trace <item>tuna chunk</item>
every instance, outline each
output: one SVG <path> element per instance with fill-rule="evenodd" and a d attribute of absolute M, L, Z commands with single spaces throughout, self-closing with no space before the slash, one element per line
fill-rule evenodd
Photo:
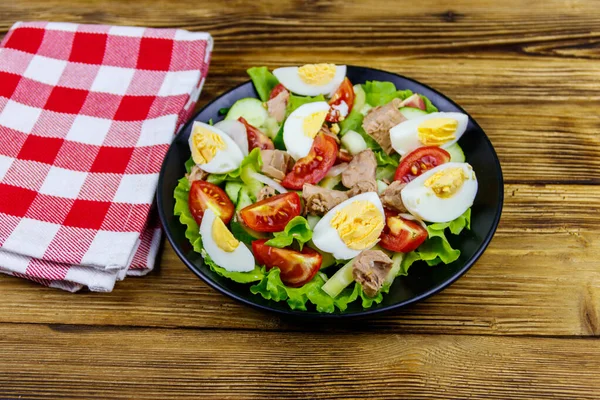
<path fill-rule="evenodd" d="M 271 187 L 266 185 L 262 187 L 257 196 L 257 202 L 276 195 L 276 191 Z"/>
<path fill-rule="evenodd" d="M 206 178 L 209 174 L 201 169 L 196 165 L 194 165 L 191 169 L 190 173 L 186 175 L 187 178 L 191 185 L 194 181 L 205 180 Z"/>
<path fill-rule="evenodd" d="M 353 266 L 353 276 L 356 282 L 360 283 L 365 294 L 370 297 L 375 296 L 381 288 L 392 266 L 392 260 L 383 252 L 379 250 L 364 250 L 354 259 Z"/>
<path fill-rule="evenodd" d="M 293 166 L 293 160 L 287 152 L 279 150 L 261 150 L 261 155 L 263 163 L 261 170 L 262 173 L 274 179 L 283 180 L 288 172 L 290 171 Z"/>
<path fill-rule="evenodd" d="M 406 213 L 408 212 L 406 208 L 403 203 L 401 196 L 401 192 L 406 185 L 406 183 L 399 181 L 393 181 L 384 191 L 381 196 L 381 200 L 384 207 L 392 209 L 401 213 Z"/>
<path fill-rule="evenodd" d="M 366 149 L 356 155 L 350 162 L 347 169 L 342 174 L 342 182 L 344 186 L 350 189 L 350 197 L 354 196 L 354 195 L 371 191 L 377 191 L 376 176 L 377 161 L 372 150 Z"/>
<path fill-rule="evenodd" d="M 273 98 L 267 101 L 267 107 L 269 115 L 276 119 L 279 124 L 285 119 L 286 109 L 290 93 L 286 90 L 284 90 L 279 93 Z"/>
<path fill-rule="evenodd" d="M 366 133 L 370 135 L 381 147 L 387 154 L 391 154 L 393 151 L 390 138 L 390 129 L 406 119 L 398 110 L 402 101 L 396 98 L 386 105 L 373 108 L 365 117 L 362 125 Z"/>
<path fill-rule="evenodd" d="M 348 199 L 348 195 L 347 192 L 323 188 L 312 184 L 305 183 L 303 186 L 303 191 L 302 196 L 305 202 L 305 211 L 310 214 L 317 215 L 323 215 L 335 206 Z"/>

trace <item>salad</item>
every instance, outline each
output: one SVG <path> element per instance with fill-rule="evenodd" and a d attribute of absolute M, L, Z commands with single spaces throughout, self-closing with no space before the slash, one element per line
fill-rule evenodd
<path fill-rule="evenodd" d="M 186 236 L 208 266 L 219 275 L 248 286 L 252 293 L 274 301 L 285 301 L 294 310 L 314 309 L 328 313 L 346 310 L 349 304 L 356 301 L 368 308 L 381 302 L 397 277 L 407 275 L 410 266 L 419 260 L 431 266 L 453 263 L 461 253 L 447 241 L 447 235 L 458 235 L 470 226 L 471 207 L 478 189 L 476 176 L 457 143 L 468 125 L 468 116 L 462 113 L 441 112 L 423 95 L 396 87 L 392 82 L 371 81 L 355 85 L 346 77 L 346 66 L 327 64 L 311 64 L 298 67 L 278 68 L 271 72 L 265 67 L 255 67 L 248 70 L 259 98 L 244 98 L 218 113 L 226 117 L 220 122 L 194 122 L 189 140 L 191 158 L 186 164 L 186 175 L 180 179 L 175 191 L 175 213 L 186 227 Z"/>

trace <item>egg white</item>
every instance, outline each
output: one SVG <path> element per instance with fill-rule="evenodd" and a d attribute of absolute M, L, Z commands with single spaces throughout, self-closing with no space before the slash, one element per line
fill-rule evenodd
<path fill-rule="evenodd" d="M 323 85 L 314 85 L 308 84 L 302 80 L 298 72 L 299 67 L 288 67 L 278 68 L 273 71 L 274 75 L 285 88 L 294 93 L 305 96 L 316 96 L 321 94 L 330 96 L 334 94 L 337 89 L 341 84 L 346 76 L 346 65 L 337 65 L 336 68 L 335 74 L 332 80 Z"/>
<path fill-rule="evenodd" d="M 302 105 L 292 112 L 285 122 L 283 130 L 283 137 L 284 143 L 289 154 L 296 160 L 297 160 L 308 155 L 315 139 L 305 135 L 303 126 L 305 118 L 317 112 L 329 112 L 329 104 L 326 102 L 314 102 Z"/>
<path fill-rule="evenodd" d="M 213 223 L 217 217 L 215 213 L 211 209 L 207 209 L 204 213 L 200 227 L 200 234 L 202 238 L 202 242 L 204 249 L 210 258 L 219 266 L 231 272 L 247 272 L 253 270 L 255 266 L 255 260 L 253 254 L 243 242 L 240 242 L 237 248 L 231 252 L 227 252 L 221 249 L 214 240 L 212 234 L 212 229 Z"/>
<path fill-rule="evenodd" d="M 205 164 L 198 164 L 198 167 L 208 173 L 225 173 L 233 171 L 240 166 L 244 157 L 238 145 L 233 140 L 233 139 L 220 129 L 198 121 L 195 121 L 188 142 L 191 149 L 193 145 L 192 137 L 195 127 L 199 126 L 207 129 L 213 132 L 222 138 L 226 146 L 225 149 L 218 150 L 212 160 Z"/>
<path fill-rule="evenodd" d="M 474 172 L 471 166 L 467 163 L 462 163 L 450 162 L 438 166 L 432 169 L 427 171 L 407 184 L 401 192 L 402 201 L 409 212 L 415 217 L 429 222 L 438 223 L 448 222 L 457 218 L 465 212 L 468 208 L 472 206 L 478 190 L 478 183 Z M 451 197 L 446 199 L 438 197 L 431 188 L 426 187 L 424 184 L 426 180 L 434 174 L 445 169 L 457 167 L 462 168 L 467 178 L 459 190 Z"/>
<path fill-rule="evenodd" d="M 382 218 L 385 222 L 385 216 L 383 207 L 379 197 L 376 192 L 368 192 L 353 197 L 341 203 L 326 213 L 323 217 L 316 225 L 313 230 L 313 242 L 318 249 L 325 252 L 332 253 L 336 259 L 346 260 L 355 257 L 365 249 L 359 250 L 350 249 L 341 239 L 336 229 L 331 226 L 331 220 L 339 210 L 348 206 L 355 201 L 368 201 L 375 205 L 381 213 Z"/>
<path fill-rule="evenodd" d="M 458 121 L 458 125 L 455 134 L 455 139 L 444 144 L 439 147 L 446 148 L 457 142 L 464 133 L 468 124 L 468 117 L 466 114 L 453 112 L 437 112 L 404 121 L 390 129 L 390 137 L 392 146 L 401 156 L 425 145 L 419 140 L 418 133 L 418 126 L 425 121 L 434 118 L 451 118 Z"/>

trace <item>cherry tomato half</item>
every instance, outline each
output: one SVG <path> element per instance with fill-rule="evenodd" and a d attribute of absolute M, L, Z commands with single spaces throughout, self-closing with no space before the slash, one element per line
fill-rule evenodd
<path fill-rule="evenodd" d="M 301 214 L 301 202 L 298 193 L 294 192 L 289 192 L 270 197 L 250 205 L 244 208 L 240 211 L 240 215 L 244 223 L 250 228 L 256 231 L 263 232 L 275 232 L 282 231 L 290 220 Z"/>
<path fill-rule="evenodd" d="M 255 148 L 264 149 L 274 149 L 274 145 L 270 138 L 259 129 L 253 126 L 246 121 L 243 117 L 239 117 L 238 121 L 244 124 L 246 128 L 247 134 L 248 139 L 249 151 L 251 151 Z"/>
<path fill-rule="evenodd" d="M 326 118 L 327 121 L 334 123 L 339 121 L 345 118 L 345 116 L 342 116 L 339 111 L 333 108 L 333 106 L 338 106 L 344 101 L 348 107 L 348 115 L 352 109 L 354 104 L 355 96 L 352 84 L 348 78 L 346 77 L 330 100 L 329 102 L 330 110 Z"/>
<path fill-rule="evenodd" d="M 408 183 L 409 182 L 426 171 L 449 161 L 451 156 L 447 151 L 436 146 L 427 146 L 418 148 L 402 158 L 396 171 L 394 179 Z"/>
<path fill-rule="evenodd" d="M 261 265 L 265 265 L 268 270 L 272 268 L 279 268 L 281 272 L 280 276 L 283 283 L 291 287 L 298 287 L 302 286 L 310 281 L 320 269 L 322 262 L 322 255 L 305 245 L 301 252 L 288 248 L 278 248 L 269 246 L 264 243 L 268 240 L 258 240 L 252 242 L 252 248 L 257 264 Z"/>
<path fill-rule="evenodd" d="M 325 177 L 330 168 L 335 164 L 338 153 L 338 146 L 335 140 L 331 137 L 320 132 L 315 138 L 311 149 L 308 155 L 298 160 L 290 172 L 286 176 L 282 182 L 283 186 L 289 189 L 297 190 L 301 190 L 304 183 L 308 183 L 315 184 Z"/>
<path fill-rule="evenodd" d="M 385 209 L 386 223 L 384 227 L 379 244 L 383 248 L 391 251 L 407 253 L 416 249 L 423 243 L 428 236 L 427 230 L 416 221 L 402 218 L 392 211 Z"/>
<path fill-rule="evenodd" d="M 192 183 L 189 193 L 189 209 L 196 222 L 200 225 L 205 211 L 208 208 L 212 209 L 216 215 L 222 219 L 225 224 L 229 223 L 233 215 L 235 207 L 225 192 L 220 187 L 208 182 L 199 180 Z"/>

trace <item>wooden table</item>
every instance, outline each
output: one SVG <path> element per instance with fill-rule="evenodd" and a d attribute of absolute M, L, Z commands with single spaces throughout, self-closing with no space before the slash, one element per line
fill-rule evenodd
<path fill-rule="evenodd" d="M 215 53 L 200 105 L 246 79 L 245 68 L 256 65 L 278 66 L 321 61 L 370 66 L 409 75 L 446 93 L 476 118 L 489 135 L 501 159 L 505 180 L 505 205 L 501 223 L 491 246 L 469 273 L 444 292 L 410 308 L 367 320 L 316 324 L 287 320 L 245 307 L 210 289 L 186 268 L 165 244 L 159 268 L 146 278 L 125 280 L 110 294 L 68 294 L 14 278 L 0 276 L 0 398 L 217 398 L 385 398 L 600 399 L 600 28 L 600 4 L 592 0 L 461 0 L 450 6 L 446 1 L 368 1 L 360 3 L 342 0 L 180 1 L 138 0 L 134 2 L 53 0 L 13 1 L 0 2 L 0 34 L 18 20 L 45 20 L 180 28 L 211 31 L 215 38 Z"/>

